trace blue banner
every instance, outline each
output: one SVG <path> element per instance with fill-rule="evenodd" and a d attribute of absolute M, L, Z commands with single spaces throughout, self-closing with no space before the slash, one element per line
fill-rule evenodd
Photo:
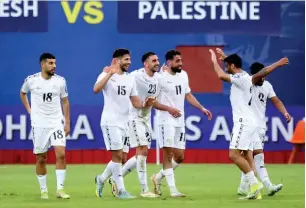
<path fill-rule="evenodd" d="M 117 17 L 118 31 L 121 33 L 203 33 L 252 34 L 279 35 L 281 27 L 280 2 L 238 1 L 120 1 L 118 4 L 118 19 Z"/>
<path fill-rule="evenodd" d="M 186 132 L 187 148 L 192 149 L 228 149 L 232 124 L 232 112 L 230 107 L 214 107 L 210 109 L 213 114 L 213 119 L 210 121 L 196 109 L 188 105 L 186 108 Z M 105 149 L 104 143 L 100 127 L 100 118 L 103 107 L 83 106 L 71 106 L 71 133 L 67 140 L 67 149 Z M 30 121 L 29 117 L 22 106 L 14 107 L 2 107 L 0 109 L 0 149 L 32 149 Z M 289 107 L 288 110 L 291 114 L 293 118 L 292 122 L 287 124 L 284 118 L 275 108 L 267 108 L 267 122 L 268 130 L 266 139 L 265 150 L 272 150 L 276 151 L 285 150 L 290 150 L 293 146 L 288 142 L 291 138 L 297 121 L 303 119 L 305 115 L 305 111 L 304 107 Z M 152 148 L 155 148 L 156 133 L 154 130 Z M 157 125 L 156 117 L 153 118 L 153 126 Z"/>
<path fill-rule="evenodd" d="M 24 1 L 0 0 L 0 32 L 48 32 L 48 2 L 46 1 L 33 0 L 29 1 Z"/>

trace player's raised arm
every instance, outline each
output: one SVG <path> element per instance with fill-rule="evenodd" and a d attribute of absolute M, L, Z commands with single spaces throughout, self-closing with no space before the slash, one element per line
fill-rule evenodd
<path fill-rule="evenodd" d="M 96 83 L 95 84 L 93 89 L 94 93 L 98 93 L 101 92 L 102 88 L 103 90 L 105 86 L 108 81 L 112 76 L 114 74 L 118 72 L 120 68 L 119 67 L 119 62 L 115 57 L 114 59 L 113 57 L 112 62 L 110 67 L 106 67 L 102 70 L 105 72 L 101 74 L 98 78 Z"/>
<path fill-rule="evenodd" d="M 211 54 L 211 61 L 212 59 L 214 69 L 219 79 L 224 81 L 229 82 L 231 81 L 230 76 L 224 72 L 218 63 L 217 58 L 215 52 L 211 49 L 209 50 Z"/>
<path fill-rule="evenodd" d="M 276 68 L 284 66 L 288 64 L 289 64 L 289 59 L 286 57 L 283 58 L 276 62 L 264 68 L 257 73 L 252 76 L 252 82 L 253 84 L 257 82 L 275 70 Z"/>
<path fill-rule="evenodd" d="M 30 115 L 31 111 L 31 110 L 27 95 L 27 94 L 29 91 L 29 85 L 28 81 L 29 82 L 27 78 L 24 82 L 20 91 L 20 98 L 25 108 Z"/>
<path fill-rule="evenodd" d="M 206 115 L 208 116 L 208 120 L 211 120 L 212 117 L 212 113 L 201 105 L 198 101 L 193 95 L 190 91 L 189 94 L 188 92 L 185 96 L 185 99 L 193 106 L 197 108 Z"/>

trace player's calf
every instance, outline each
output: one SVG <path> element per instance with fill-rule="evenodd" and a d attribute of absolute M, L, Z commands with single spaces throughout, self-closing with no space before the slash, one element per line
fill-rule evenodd
<path fill-rule="evenodd" d="M 41 154 L 37 154 L 36 157 L 36 171 L 37 177 L 40 187 L 41 195 L 41 199 L 48 199 L 48 192 L 46 180 L 47 176 L 46 163 L 47 153 L 43 153 Z"/>
<path fill-rule="evenodd" d="M 57 192 L 56 194 L 58 198 L 68 199 L 71 197 L 65 192 L 64 188 L 64 184 L 66 176 L 66 163 L 65 150 L 65 146 L 54 146 L 56 157 L 56 169 L 57 187 Z"/>

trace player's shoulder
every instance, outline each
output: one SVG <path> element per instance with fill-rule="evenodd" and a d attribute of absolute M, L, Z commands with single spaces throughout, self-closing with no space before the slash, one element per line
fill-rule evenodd
<path fill-rule="evenodd" d="M 187 78 L 188 80 L 188 75 L 186 71 L 185 70 L 181 70 L 181 73 L 179 73 L 180 76 L 184 78 Z"/>
<path fill-rule="evenodd" d="M 269 81 L 265 80 L 263 83 L 263 87 L 266 89 L 270 89 L 274 87 L 272 85 Z"/>
<path fill-rule="evenodd" d="M 240 78 L 247 78 L 251 77 L 247 72 L 243 71 L 241 71 L 241 72 L 233 74 L 232 77 L 237 78 L 237 79 Z"/>
<path fill-rule="evenodd" d="M 269 86 L 269 87 L 273 85 L 267 80 L 266 79 L 263 83 L 264 86 Z"/>
<path fill-rule="evenodd" d="M 144 68 L 139 68 L 141 69 L 137 69 L 129 73 L 130 75 L 135 76 L 142 76 L 145 72 Z"/>
<path fill-rule="evenodd" d="M 54 77 L 56 81 L 65 82 L 66 82 L 65 78 L 64 77 L 57 74 L 53 74 L 55 75 L 52 77 Z"/>
<path fill-rule="evenodd" d="M 31 81 L 36 79 L 39 78 L 39 77 L 41 73 L 39 72 L 34 74 L 33 74 L 26 77 L 24 81 L 26 82 L 27 81 Z"/>

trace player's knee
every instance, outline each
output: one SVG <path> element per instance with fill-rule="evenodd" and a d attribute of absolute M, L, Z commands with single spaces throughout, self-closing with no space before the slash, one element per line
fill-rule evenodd
<path fill-rule="evenodd" d="M 128 154 L 127 153 L 123 153 L 122 162 L 123 166 L 127 161 L 128 159 Z"/>
<path fill-rule="evenodd" d="M 254 157 L 255 156 L 259 154 L 263 153 L 263 150 L 261 149 L 257 149 L 259 150 L 254 150 L 253 153 Z"/>
<path fill-rule="evenodd" d="M 179 155 L 174 157 L 174 161 L 179 164 L 183 162 L 184 158 L 184 155 Z"/>
<path fill-rule="evenodd" d="M 230 160 L 235 161 L 240 157 L 242 157 L 240 151 L 238 150 L 232 150 L 232 148 L 229 152 L 229 156 Z"/>
<path fill-rule="evenodd" d="M 48 158 L 44 155 L 38 155 L 37 157 L 36 155 L 36 160 L 39 165 L 45 165 L 46 163 L 46 159 Z"/>
<path fill-rule="evenodd" d="M 120 151 L 112 151 L 112 161 L 118 163 L 122 163 L 123 159 L 123 153 Z"/>
<path fill-rule="evenodd" d="M 169 148 L 164 148 L 163 153 L 163 155 L 164 159 L 170 162 L 172 161 L 172 159 L 174 156 L 172 149 L 173 148 L 169 149 L 171 148 L 167 149 Z"/>
<path fill-rule="evenodd" d="M 62 153 L 58 153 L 56 156 L 56 159 L 59 161 L 64 161 L 65 159 L 65 152 L 60 152 Z"/>
<path fill-rule="evenodd" d="M 148 152 L 148 150 L 147 146 L 140 146 L 136 148 L 136 154 L 139 155 L 147 156 Z"/>

